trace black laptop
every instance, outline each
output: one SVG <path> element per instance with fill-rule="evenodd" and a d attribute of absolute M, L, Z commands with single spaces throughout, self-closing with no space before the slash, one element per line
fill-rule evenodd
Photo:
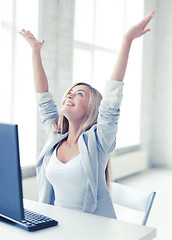
<path fill-rule="evenodd" d="M 18 126 L 14 124 L 4 124 L 0 123 L 0 217 L 1 215 L 0 221 L 3 221 L 3 219 L 7 219 L 11 221 L 18 226 L 25 229 L 29 231 L 33 231 L 42 229 L 53 226 L 57 226 L 58 222 L 46 216 L 42 215 L 23 208 L 23 201 L 22 180 L 20 162 L 19 151 L 18 128 Z"/>

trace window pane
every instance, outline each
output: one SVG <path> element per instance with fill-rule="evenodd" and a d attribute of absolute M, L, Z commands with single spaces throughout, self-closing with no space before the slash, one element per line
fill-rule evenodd
<path fill-rule="evenodd" d="M 0 19 L 2 22 L 6 22 L 10 23 L 12 22 L 12 18 L 13 2 L 15 1 L 11 0 L 1 0 L 0 3 Z"/>
<path fill-rule="evenodd" d="M 135 40 L 132 45 L 130 52 L 127 70 L 124 82 L 125 83 L 124 88 L 124 94 L 121 109 L 121 114 L 119 122 L 117 138 L 117 147 L 123 147 L 135 145 L 140 144 L 140 124 L 141 118 L 140 120 L 141 108 L 141 84 L 142 62 L 142 38 Z M 126 13 L 125 20 L 126 22 L 125 27 L 126 31 L 134 24 L 141 20 L 143 16 L 143 1 L 133 0 L 126 0 Z M 136 10 L 133 15 L 133 7 L 134 5 Z"/>
<path fill-rule="evenodd" d="M 136 83 L 131 84 L 131 81 L 127 81 L 130 79 L 126 79 L 124 89 L 124 94 L 121 106 L 121 114 L 119 120 L 117 136 L 117 148 L 141 144 L 140 143 L 140 81 Z M 140 80 L 138 79 L 134 78 L 134 80 Z"/>
<path fill-rule="evenodd" d="M 75 3 L 75 23 L 74 38 L 75 40 L 84 42 L 91 43 L 93 42 L 93 32 L 94 8 L 94 1 L 92 0 L 76 0 Z"/>
<path fill-rule="evenodd" d="M 16 56 L 15 61 L 16 65 L 15 70 L 15 77 L 14 100 L 14 117 L 13 115 L 14 120 L 19 126 L 20 151 L 21 161 L 22 165 L 30 165 L 35 163 L 36 153 L 36 109 L 35 94 L 33 80 L 33 75 L 31 57 L 31 51 L 30 46 L 28 46 L 24 39 L 19 36 L 16 40 Z"/>
<path fill-rule="evenodd" d="M 118 50 L 120 45 L 121 39 L 123 34 L 124 26 L 124 1 L 122 0 L 97 0 L 96 3 L 96 12 L 95 33 L 95 44 L 103 47 L 115 50 Z"/>
<path fill-rule="evenodd" d="M 93 85 L 101 92 L 103 92 L 104 87 L 106 79 L 108 81 L 111 76 L 112 72 L 116 59 L 117 56 L 113 53 L 110 53 L 106 51 L 99 50 L 95 50 L 94 55 L 94 60 Z"/>
<path fill-rule="evenodd" d="M 118 135 L 117 147 L 122 147 L 140 144 L 140 128 L 141 94 L 141 76 L 142 70 L 141 72 L 142 60 L 142 43 L 141 39 L 134 43 L 131 49 L 128 65 L 126 74 L 124 82 L 125 83 L 124 88 L 124 93 L 121 110 L 121 114 L 119 122 Z"/>
<path fill-rule="evenodd" d="M 144 11 L 144 1 L 142 0 L 126 0 L 126 5 L 125 22 L 125 31 L 126 31 L 133 25 L 142 20 L 143 15 Z M 134 5 L 134 10 L 133 8 Z"/>
<path fill-rule="evenodd" d="M 74 53 L 73 76 L 73 82 L 85 82 L 90 83 L 91 81 L 91 64 L 92 60 L 91 53 L 90 51 L 77 48 L 74 49 Z"/>
<path fill-rule="evenodd" d="M 119 52 L 123 34 L 134 24 L 141 20 L 143 16 L 143 0 L 95 0 L 94 32 L 94 42 L 90 46 L 90 52 L 93 52 L 93 63 L 92 67 L 93 75 L 93 85 L 101 92 L 103 92 L 105 81 L 110 78 Z M 142 39 L 138 39 L 134 41 L 131 50 L 126 75 L 124 81 L 124 94 L 121 109 L 121 114 L 118 127 L 117 140 L 117 148 L 130 146 L 140 144 L 140 122 L 141 100 L 141 82 L 142 50 Z M 80 62 L 79 55 L 78 57 L 78 63 Z M 81 71 L 84 72 L 84 65 Z M 105 49 L 101 50 L 99 46 Z M 86 46 L 89 50 L 89 45 Z"/>
<path fill-rule="evenodd" d="M 0 110 L 1 114 L 0 121 L 8 123 L 15 123 L 19 125 L 19 139 L 20 145 L 21 165 L 34 165 L 36 158 L 36 108 L 34 92 L 32 66 L 31 49 L 24 39 L 19 35 L 18 30 L 22 28 L 31 29 L 37 36 L 38 28 L 38 1 L 33 0 L 31 1 L 25 1 L 17 0 L 15 1 L 5 0 L 1 2 L 1 12 L 4 12 L 3 18 L 0 27 L 1 38 L 0 39 L 0 64 L 2 66 L 0 73 L 1 88 L 0 89 Z M 8 24 L 13 18 L 12 24 Z M 16 19 L 13 19 L 15 15 Z"/>
<path fill-rule="evenodd" d="M 23 28 L 27 29 L 25 30 L 31 30 L 35 35 L 35 29 L 37 34 L 38 22 L 38 1 L 30 0 L 31 1 L 16 0 L 16 25 L 18 30 L 20 30 Z"/>
<path fill-rule="evenodd" d="M 31 53 L 31 49 L 27 42 L 17 32 L 23 28 L 30 29 L 37 37 L 38 29 L 38 1 L 26 1 L 17 0 L 16 5 L 16 23 L 17 29 L 15 37 L 15 43 L 16 41 L 15 50 L 15 77 L 14 100 L 14 120 L 19 126 L 20 153 L 21 157 L 21 162 L 22 166 L 35 164 L 36 156 L 36 108 L 35 93 L 33 79 L 32 60 Z"/>
<path fill-rule="evenodd" d="M 0 53 L 1 51 L 0 58 L 0 66 L 2 66 L 0 72 L 0 110 L 1 114 L 0 115 L 0 122 L 10 122 L 11 120 L 11 112 L 12 108 L 11 103 L 12 103 L 11 92 L 12 89 L 11 88 L 12 78 L 11 73 L 12 69 L 11 65 L 12 63 L 11 59 L 12 47 L 12 38 L 11 31 L 4 29 L 0 28 L 1 35 L 0 44 Z"/>

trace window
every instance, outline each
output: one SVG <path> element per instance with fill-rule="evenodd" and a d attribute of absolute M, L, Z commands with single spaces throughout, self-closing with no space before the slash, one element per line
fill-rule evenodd
<path fill-rule="evenodd" d="M 29 1 L 15 0 L 0 0 L 0 7 L 1 14 L 0 25 L 0 31 L 1 35 L 0 52 L 1 52 L 0 59 L 1 70 L 0 75 L 1 82 L 0 93 L 0 111 L 1 113 L 0 122 L 11 123 L 15 123 L 19 125 L 19 133 L 21 166 L 32 165 L 35 163 L 36 153 L 36 111 L 32 69 L 31 52 L 30 47 L 18 33 L 22 28 L 29 29 L 37 36 L 38 30 L 38 1 L 33 0 Z"/>
<path fill-rule="evenodd" d="M 112 73 L 119 50 L 123 35 L 131 26 L 141 20 L 143 16 L 143 0 L 76 0 L 75 3 L 75 15 L 74 38 L 73 82 L 84 81 L 90 83 L 101 92 L 107 79 L 109 79 Z M 140 144 L 140 118 L 141 96 L 141 88 L 142 44 L 142 40 L 140 39 L 134 41 L 130 54 L 128 66 L 124 82 L 125 82 L 124 95 L 121 110 L 121 114 L 118 128 L 117 143 L 117 148 L 127 147 Z"/>

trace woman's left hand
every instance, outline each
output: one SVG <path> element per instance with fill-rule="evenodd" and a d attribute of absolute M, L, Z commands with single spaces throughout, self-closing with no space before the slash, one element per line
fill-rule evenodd
<path fill-rule="evenodd" d="M 152 11 L 140 22 L 132 27 L 125 35 L 125 36 L 128 40 L 133 41 L 134 39 L 139 37 L 150 31 L 150 29 L 145 29 L 147 25 L 153 17 L 155 15 L 155 11 L 154 10 Z"/>

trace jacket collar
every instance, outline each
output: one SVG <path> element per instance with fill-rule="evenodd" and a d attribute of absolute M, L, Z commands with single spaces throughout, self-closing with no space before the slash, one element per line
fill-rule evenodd
<path fill-rule="evenodd" d="M 54 146 L 54 145 L 58 143 L 64 139 L 68 136 L 68 132 L 64 133 L 66 134 L 52 133 L 50 134 L 45 145 L 40 154 L 38 158 L 38 163 Z"/>

